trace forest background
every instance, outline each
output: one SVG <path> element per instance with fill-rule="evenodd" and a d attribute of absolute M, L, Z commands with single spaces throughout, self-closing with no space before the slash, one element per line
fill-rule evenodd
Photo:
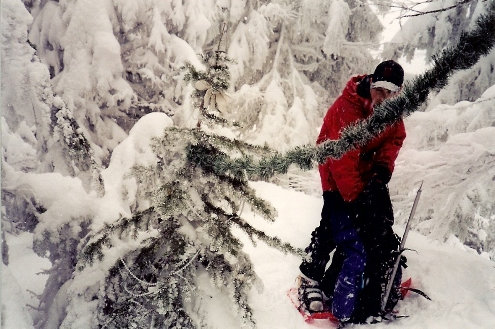
<path fill-rule="evenodd" d="M 256 304 L 250 296 L 260 280 L 247 244 L 266 244 L 298 258 L 310 232 L 289 238 L 284 230 L 274 231 L 246 215 L 253 214 L 281 223 L 283 211 L 259 195 L 269 188 L 252 182 L 261 178 L 284 189 L 276 191 L 284 198 L 290 189 L 316 198 L 321 194 L 315 164 L 287 167 L 288 173 L 255 178 L 244 173 L 224 174 L 200 165 L 214 158 L 261 159 L 314 143 L 325 112 L 351 75 L 370 73 L 382 59 L 394 59 L 404 64 L 409 82 L 419 73 L 417 61 L 424 70 L 434 66 L 431 56 L 458 44 L 462 32 L 474 29 L 478 18 L 493 11 L 493 1 L 437 1 L 418 7 L 412 2 L 339 0 L 274 1 L 238 0 L 223 1 L 93 0 L 3 0 L 2 5 L 1 57 L 2 161 L 2 234 L 3 278 L 9 278 L 15 259 L 17 242 L 31 239 L 29 250 L 46 261 L 39 291 L 27 298 L 35 308 L 20 312 L 28 327 L 42 328 L 139 327 L 214 327 L 215 312 L 205 306 L 211 296 L 227 296 L 236 315 L 233 326 L 256 326 Z M 417 211 L 414 230 L 435 241 L 452 243 L 474 251 L 493 268 L 495 239 L 494 90 L 495 50 L 491 50 L 471 67 L 454 73 L 443 88 L 435 88 L 418 111 L 406 119 L 408 135 L 390 186 L 398 224 L 403 225 L 419 182 L 424 181 L 423 199 Z M 391 37 L 382 36 L 384 15 L 398 33 Z M 2 297 L 2 320 L 10 319 Z"/>

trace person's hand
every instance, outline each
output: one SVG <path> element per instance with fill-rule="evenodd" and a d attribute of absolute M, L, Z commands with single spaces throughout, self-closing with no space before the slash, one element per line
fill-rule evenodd
<path fill-rule="evenodd" d="M 360 228 L 366 231 L 366 227 L 369 225 L 377 225 L 377 223 L 393 223 L 393 211 L 388 188 L 385 182 L 390 175 L 386 175 L 381 177 L 379 173 L 372 178 L 355 200 L 348 203 L 349 214 L 354 216 L 356 225 Z"/>
<path fill-rule="evenodd" d="M 384 185 L 388 184 L 391 178 L 392 174 L 386 165 L 377 164 L 373 166 L 372 170 L 372 174 L 370 182 L 371 184 L 375 183 L 384 184 Z"/>

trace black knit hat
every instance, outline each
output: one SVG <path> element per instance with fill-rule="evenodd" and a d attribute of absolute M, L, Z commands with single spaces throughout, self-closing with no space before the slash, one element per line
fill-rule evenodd
<path fill-rule="evenodd" d="M 400 64 L 392 60 L 388 60 L 381 63 L 376 67 L 375 71 L 372 76 L 372 81 L 371 88 L 382 87 L 395 92 L 395 91 L 399 90 L 403 83 L 404 79 L 404 71 Z"/>

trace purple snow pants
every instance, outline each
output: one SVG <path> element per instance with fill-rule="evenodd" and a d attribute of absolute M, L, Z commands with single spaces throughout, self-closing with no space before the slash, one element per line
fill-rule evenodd
<path fill-rule="evenodd" d="M 306 251 L 309 256 L 300 266 L 302 273 L 309 277 L 319 281 L 323 281 L 322 288 L 325 293 L 325 281 L 335 283 L 334 287 L 326 288 L 333 292 L 332 313 L 341 320 L 346 320 L 350 318 L 355 306 L 359 292 L 363 285 L 363 276 L 366 264 L 366 253 L 362 242 L 354 226 L 346 204 L 338 192 L 323 192 L 324 203 L 320 225 L 315 230 L 312 235 L 312 240 Z M 325 268 L 329 258 L 329 254 L 337 245 L 338 264 L 334 264 L 336 256 L 325 274 Z"/>

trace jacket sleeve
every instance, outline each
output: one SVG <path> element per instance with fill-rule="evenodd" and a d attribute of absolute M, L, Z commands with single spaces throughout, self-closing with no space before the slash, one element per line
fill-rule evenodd
<path fill-rule="evenodd" d="M 374 164 L 384 166 L 388 168 L 391 174 L 394 169 L 396 159 L 403 144 L 406 134 L 405 127 L 403 121 L 400 121 L 390 128 L 389 134 L 380 148 L 379 148 L 374 157 Z"/>
<path fill-rule="evenodd" d="M 355 199 L 364 188 L 364 183 L 361 178 L 359 170 L 359 161 L 360 149 L 347 152 L 339 159 L 329 159 L 319 167 L 321 179 L 327 179 L 331 172 L 333 178 L 341 195 L 345 201 L 351 201 Z M 340 133 L 342 129 L 359 120 L 359 119 L 351 107 L 343 101 L 335 105 L 341 108 L 331 117 L 326 118 L 318 139 L 319 142 L 328 139 L 336 140 L 340 138 Z"/>
<path fill-rule="evenodd" d="M 337 160 L 333 159 L 329 160 L 329 169 L 331 170 L 333 178 L 342 197 L 346 201 L 354 201 L 364 188 L 364 183 L 361 178 L 358 168 L 360 151 L 357 149 L 348 152 L 341 158 Z"/>
<path fill-rule="evenodd" d="M 319 164 L 319 166 L 318 166 L 321 182 L 323 189 L 325 189 L 325 186 L 329 179 L 329 175 L 330 175 L 329 171 L 329 167 L 328 162 L 329 164 L 330 159 L 328 159 L 323 163 Z M 330 139 L 329 132 L 328 111 L 326 117 L 325 115 L 324 121 L 317 139 L 316 144 L 318 144 L 322 143 L 327 140 Z"/>

